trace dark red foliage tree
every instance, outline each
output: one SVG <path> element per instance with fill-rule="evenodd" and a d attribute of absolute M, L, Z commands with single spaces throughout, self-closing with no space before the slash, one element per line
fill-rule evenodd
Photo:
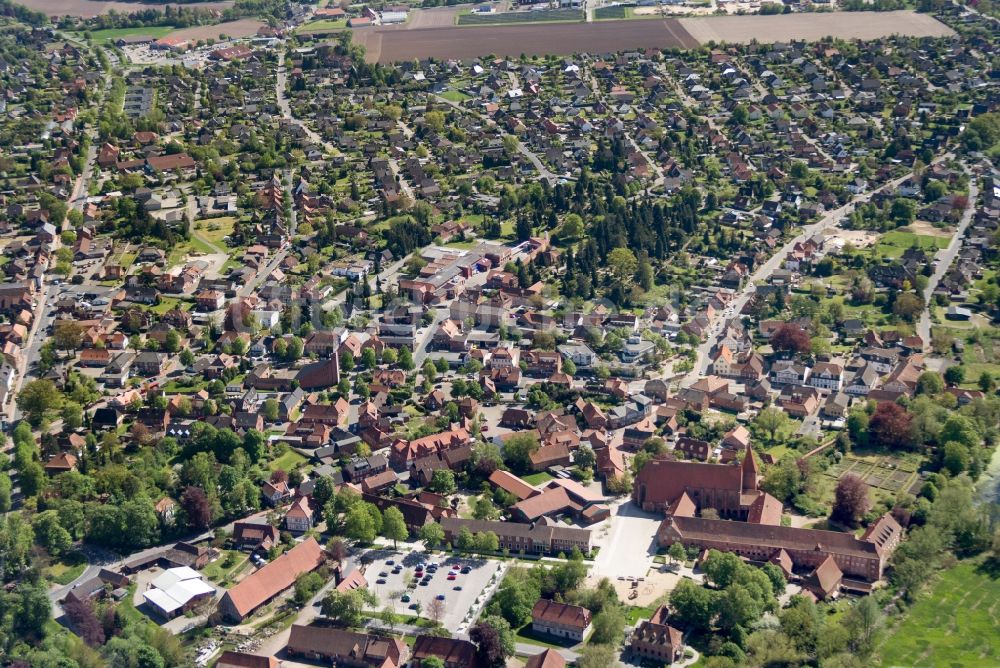
<path fill-rule="evenodd" d="M 840 478 L 835 489 L 835 499 L 831 519 L 850 525 L 856 525 L 861 518 L 871 509 L 871 503 L 868 485 L 859 476 L 852 474 L 847 474 Z"/>
<path fill-rule="evenodd" d="M 333 538 L 327 546 L 327 553 L 331 559 L 341 563 L 345 561 L 348 555 L 347 547 L 344 541 L 339 538 Z"/>
<path fill-rule="evenodd" d="M 64 611 L 77 634 L 85 643 L 92 647 L 98 647 L 104 644 L 106 635 L 103 626 L 97 617 L 89 600 L 77 598 L 76 596 L 68 596 L 62 606 Z"/>
<path fill-rule="evenodd" d="M 503 666 L 506 660 L 499 634 L 490 624 L 481 621 L 470 629 L 470 639 L 477 647 L 477 653 L 482 665 L 490 667 Z"/>
<path fill-rule="evenodd" d="M 211 505 L 203 489 L 196 486 L 188 486 L 185 490 L 181 498 L 181 504 L 186 514 L 189 526 L 194 529 L 205 529 L 210 526 L 212 517 Z"/>
<path fill-rule="evenodd" d="M 811 349 L 811 341 L 808 332 L 801 327 L 793 323 L 783 323 L 774 332 L 770 338 L 770 343 L 775 351 L 779 351 L 792 352 L 800 354 L 808 354 Z"/>
<path fill-rule="evenodd" d="M 118 615 L 115 607 L 109 605 L 104 608 L 101 619 L 102 626 L 106 639 L 121 635 L 123 629 L 121 620 Z"/>
<path fill-rule="evenodd" d="M 912 447 L 913 443 L 911 431 L 912 416 L 901 406 L 893 402 L 880 402 L 877 407 L 869 422 L 869 435 L 872 442 L 876 445 L 892 449 L 907 449 Z"/>
<path fill-rule="evenodd" d="M 288 473 L 282 469 L 278 469 L 273 471 L 270 477 L 270 482 L 274 484 L 288 481 Z"/>

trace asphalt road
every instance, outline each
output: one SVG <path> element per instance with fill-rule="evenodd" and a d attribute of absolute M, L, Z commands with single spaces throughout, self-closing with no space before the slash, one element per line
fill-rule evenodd
<path fill-rule="evenodd" d="M 925 306 L 917 327 L 917 333 L 923 340 L 925 345 L 929 345 L 931 340 L 931 320 L 930 310 L 934 291 L 941 279 L 947 272 L 961 249 L 963 240 L 976 208 L 976 203 L 978 196 L 978 189 L 975 177 L 969 180 L 969 188 L 968 205 L 948 246 L 938 252 L 935 258 L 937 262 L 933 273 L 928 282 L 925 292 Z"/>
<path fill-rule="evenodd" d="M 755 292 L 755 284 L 765 280 L 781 265 L 796 243 L 804 240 L 828 228 L 838 228 L 841 220 L 858 204 L 868 202 L 873 195 L 883 190 L 896 187 L 911 177 L 913 172 L 908 173 L 890 181 L 877 188 L 854 197 L 846 204 L 825 214 L 819 221 L 803 228 L 801 233 L 789 241 L 763 264 L 754 271 L 727 311 L 733 314 L 739 314 Z M 716 344 L 722 329 L 722 318 L 713 324 L 709 337 L 697 349 L 697 356 L 693 368 L 681 381 L 681 386 L 689 386 L 706 375 L 710 361 L 710 355 Z M 933 160 L 931 165 L 952 157 L 949 152 Z"/>

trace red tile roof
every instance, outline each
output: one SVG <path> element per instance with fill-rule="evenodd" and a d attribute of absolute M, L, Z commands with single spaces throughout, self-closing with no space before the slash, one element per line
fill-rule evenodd
<path fill-rule="evenodd" d="M 317 568 L 324 560 L 323 550 L 314 538 L 310 537 L 234 586 L 224 595 L 224 599 L 228 599 L 240 616 L 244 617 L 282 591 L 292 586 L 298 577 Z"/>

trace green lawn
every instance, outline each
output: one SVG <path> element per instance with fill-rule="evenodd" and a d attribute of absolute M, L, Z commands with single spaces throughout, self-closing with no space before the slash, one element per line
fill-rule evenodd
<path fill-rule="evenodd" d="M 296 31 L 298 33 L 323 32 L 333 30 L 337 30 L 347 28 L 347 18 L 342 19 L 324 19 L 310 22 L 299 27 Z"/>
<path fill-rule="evenodd" d="M 202 390 L 207 386 L 208 382 L 196 378 L 194 382 L 179 382 L 176 380 L 172 380 L 162 387 L 163 392 L 169 394 L 194 394 Z"/>
<path fill-rule="evenodd" d="M 178 298 L 165 296 L 161 296 L 160 303 L 155 305 L 150 308 L 153 312 L 162 315 L 171 310 L 178 307 L 185 309 L 185 302 L 183 302 Z"/>
<path fill-rule="evenodd" d="M 177 29 L 171 26 L 153 26 L 151 27 L 122 28 L 91 31 L 91 38 L 94 43 L 100 45 L 111 43 L 120 38 L 125 37 L 143 35 L 158 39 Z M 78 37 L 83 38 L 83 33 L 75 33 Z"/>
<path fill-rule="evenodd" d="M 657 609 L 654 607 L 625 606 L 626 625 L 636 625 L 639 621 L 650 619 L 653 613 Z"/>
<path fill-rule="evenodd" d="M 290 449 L 283 454 L 271 462 L 268 466 L 269 470 L 273 471 L 279 469 L 290 471 L 307 461 L 306 457 Z"/>
<path fill-rule="evenodd" d="M 170 268 L 187 262 L 193 260 L 198 259 L 199 255 L 212 254 L 225 251 L 224 244 L 220 244 L 218 249 L 214 247 L 204 239 L 200 238 L 193 234 L 189 240 L 176 245 L 169 250 L 167 260 L 167 267 Z"/>
<path fill-rule="evenodd" d="M 466 94 L 456 90 L 448 90 L 441 93 L 439 96 L 451 102 L 460 103 L 470 98 L 470 96 Z"/>
<path fill-rule="evenodd" d="M 205 576 L 217 584 L 224 583 L 236 572 L 240 570 L 248 561 L 247 555 L 237 550 L 228 550 L 223 552 L 220 557 L 206 566 L 202 571 Z"/>
<path fill-rule="evenodd" d="M 230 215 L 225 217 L 213 218 L 197 221 L 195 224 L 195 230 L 199 236 L 220 248 L 224 249 L 226 245 L 223 238 L 232 234 L 236 219 Z"/>
<path fill-rule="evenodd" d="M 63 557 L 61 560 L 55 561 L 44 570 L 45 577 L 51 581 L 59 585 L 66 585 L 72 582 L 81 575 L 87 566 L 87 562 L 80 553 L 74 552 Z"/>
<path fill-rule="evenodd" d="M 881 649 L 882 666 L 943 666 L 948 668 L 964 666 L 1000 666 L 1000 611 L 997 604 L 1000 599 L 1000 581 L 996 567 L 990 573 L 975 561 L 966 561 L 942 573 L 934 584 L 913 606 L 899 625 L 888 634 Z"/>
<path fill-rule="evenodd" d="M 522 479 L 532 485 L 537 486 L 544 484 L 554 478 L 548 473 L 543 471 L 535 473 L 522 477 Z"/>
<path fill-rule="evenodd" d="M 926 235 L 921 235 L 910 232 L 896 230 L 884 234 L 878 244 L 878 249 L 885 257 L 900 257 L 906 249 L 919 245 L 919 247 L 930 253 L 947 246 L 950 241 L 950 237 L 945 237 Z"/>
<path fill-rule="evenodd" d="M 559 638 L 543 634 L 536 634 L 532 629 L 531 622 L 516 630 L 516 641 L 552 648 L 562 648 L 571 647 L 577 644 L 575 641 L 568 639 L 561 642 Z"/>
<path fill-rule="evenodd" d="M 594 20 L 622 20 L 626 19 L 631 20 L 662 19 L 669 15 L 654 12 L 639 14 L 636 13 L 636 7 L 630 6 L 617 5 L 597 8 L 594 13 Z"/>
<path fill-rule="evenodd" d="M 492 25 L 519 24 L 541 22 L 580 22 L 584 18 L 582 12 L 577 9 L 557 9 L 551 10 L 504 12 L 491 14 L 471 13 L 457 16 L 457 24 L 461 26 L 466 25 Z"/>

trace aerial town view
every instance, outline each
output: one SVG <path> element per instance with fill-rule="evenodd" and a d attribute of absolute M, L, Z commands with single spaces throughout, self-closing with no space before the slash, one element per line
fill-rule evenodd
<path fill-rule="evenodd" d="M 0 0 L 0 666 L 19 668 L 616 668 L 735 668 L 1000 667 L 1000 3 L 990 0 Z"/>

